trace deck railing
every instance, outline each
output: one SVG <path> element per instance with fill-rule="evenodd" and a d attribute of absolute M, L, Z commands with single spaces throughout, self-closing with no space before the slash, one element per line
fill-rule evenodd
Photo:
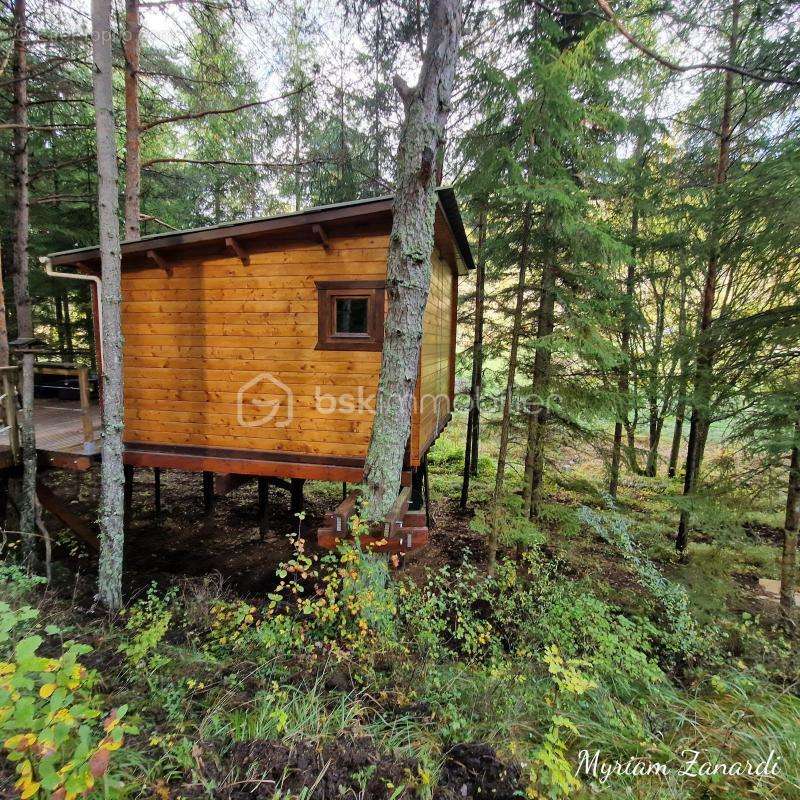
<path fill-rule="evenodd" d="M 78 381 L 79 398 L 84 442 L 88 443 L 94 441 L 94 429 L 90 401 L 89 368 L 86 366 L 63 362 L 55 363 L 37 363 L 34 368 L 34 373 L 42 375 L 51 375 L 65 377 L 76 377 Z M 52 388 L 62 388 L 60 387 L 48 387 Z"/>
<path fill-rule="evenodd" d="M 17 389 L 19 378 L 19 366 L 6 366 L 0 368 L 0 380 L 2 387 L 2 393 L 0 397 L 0 408 L 2 412 L 3 422 L 0 432 L 8 432 L 9 444 L 13 463 L 19 463 L 20 447 L 20 442 L 17 411 Z"/>

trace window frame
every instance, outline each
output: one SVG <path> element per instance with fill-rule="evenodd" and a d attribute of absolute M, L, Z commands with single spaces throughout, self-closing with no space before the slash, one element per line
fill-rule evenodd
<path fill-rule="evenodd" d="M 384 329 L 385 281 L 319 281 L 315 282 L 318 294 L 318 341 L 316 350 L 381 351 L 383 346 Z M 336 299 L 363 298 L 367 299 L 367 332 L 362 334 L 358 333 L 336 333 Z"/>

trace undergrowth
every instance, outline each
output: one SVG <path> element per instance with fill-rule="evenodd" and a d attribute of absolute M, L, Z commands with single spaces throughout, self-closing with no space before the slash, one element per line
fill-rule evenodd
<path fill-rule="evenodd" d="M 192 798 L 465 798 L 482 796 L 545 798 L 799 798 L 798 745 L 800 738 L 797 647 L 778 624 L 740 606 L 745 592 L 732 589 L 732 575 L 759 569 L 764 547 L 732 551 L 726 543 L 696 545 L 696 560 L 681 565 L 672 558 L 661 519 L 668 487 L 660 483 L 652 495 L 638 478 L 616 510 L 605 508 L 598 490 L 586 506 L 574 484 L 552 488 L 559 498 L 547 503 L 537 524 L 522 520 L 513 497 L 502 512 L 501 556 L 492 575 L 470 557 L 432 569 L 415 581 L 353 545 L 321 555 L 295 535 L 293 556 L 278 568 L 275 588 L 258 599 L 238 597 L 214 580 L 181 581 L 165 591 L 153 586 L 111 623 L 72 608 L 72 602 L 8 563 L 0 569 L 0 724 L 8 762 L 0 774 L 0 790 L 25 797 Z M 770 757 L 779 767 L 769 776 L 702 773 L 701 764 L 756 764 Z M 451 447 L 432 458 L 434 484 L 456 485 L 460 463 Z M 486 516 L 477 510 L 471 535 L 485 536 Z M 636 774 L 637 766 L 665 765 L 666 773 Z M 483 497 L 488 479 L 479 472 L 475 491 Z M 694 755 L 697 774 L 681 774 Z M 625 502 L 654 513 L 625 510 Z"/>

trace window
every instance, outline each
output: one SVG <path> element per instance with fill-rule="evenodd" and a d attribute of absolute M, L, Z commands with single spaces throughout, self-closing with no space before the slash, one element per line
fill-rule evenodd
<path fill-rule="evenodd" d="M 342 335 L 347 334 L 354 335 L 368 334 L 368 315 L 369 297 L 336 297 L 334 300 L 336 308 L 336 316 L 335 335 Z"/>
<path fill-rule="evenodd" d="M 381 350 L 383 340 L 385 282 L 381 281 L 322 281 L 316 283 L 319 303 L 318 320 L 319 329 L 317 349 L 338 350 Z"/>

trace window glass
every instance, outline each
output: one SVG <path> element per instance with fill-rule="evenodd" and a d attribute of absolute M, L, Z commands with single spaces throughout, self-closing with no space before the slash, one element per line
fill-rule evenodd
<path fill-rule="evenodd" d="M 336 299 L 335 332 L 339 334 L 368 334 L 368 297 L 345 297 Z"/>

